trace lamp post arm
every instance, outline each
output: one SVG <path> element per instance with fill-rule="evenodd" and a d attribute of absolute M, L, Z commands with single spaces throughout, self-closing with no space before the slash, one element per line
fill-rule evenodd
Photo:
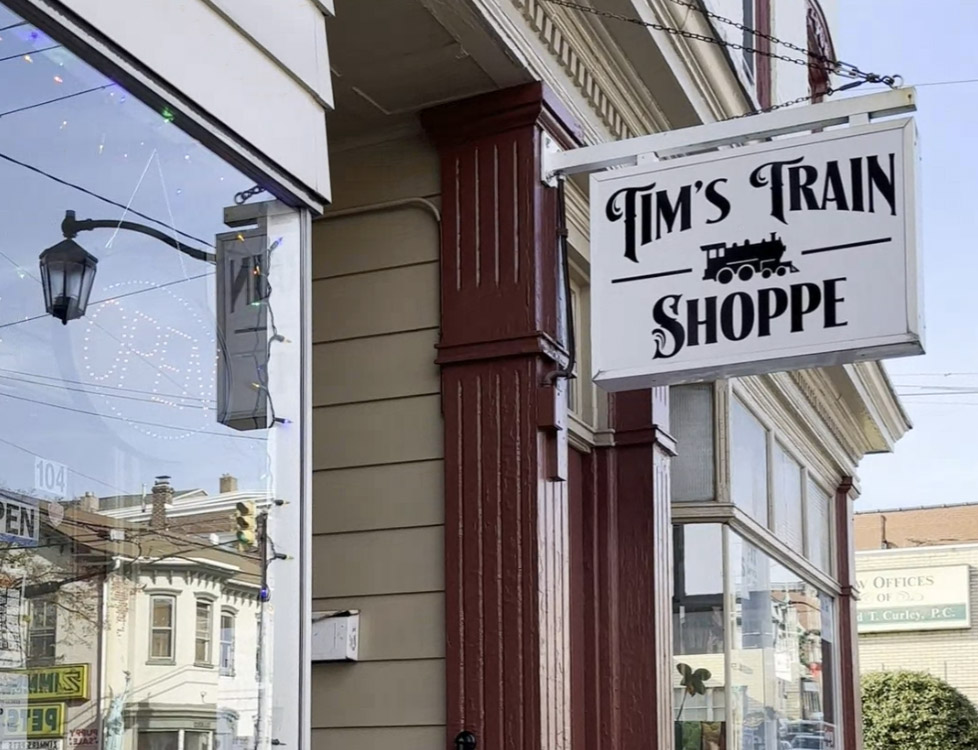
<path fill-rule="evenodd" d="M 185 245 L 174 238 L 152 227 L 129 221 L 110 220 L 76 219 L 74 211 L 68 210 L 61 226 L 63 234 L 66 238 L 74 238 L 78 232 L 102 228 L 123 229 L 140 233 L 150 236 L 174 248 L 192 258 L 214 264 L 216 263 L 216 255 L 196 248 Z"/>

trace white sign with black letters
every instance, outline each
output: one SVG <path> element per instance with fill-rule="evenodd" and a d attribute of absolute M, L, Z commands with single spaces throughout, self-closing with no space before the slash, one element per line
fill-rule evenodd
<path fill-rule="evenodd" d="M 922 314 L 920 309 L 915 204 L 916 141 L 913 120 L 901 119 L 603 172 L 591 176 L 592 355 L 595 381 L 609 391 L 922 353 Z"/>

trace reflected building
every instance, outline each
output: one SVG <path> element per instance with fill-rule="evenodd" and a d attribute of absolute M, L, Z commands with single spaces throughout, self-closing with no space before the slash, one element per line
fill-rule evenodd
<path fill-rule="evenodd" d="M 230 477 L 223 477 L 222 492 L 212 497 L 201 491 L 174 493 L 166 480 L 158 480 L 148 496 L 98 498 L 90 493 L 64 505 L 16 494 L 10 498 L 38 510 L 37 544 L 4 548 L 1 570 L 9 591 L 4 616 L 4 704 L 8 715 L 19 706 L 26 717 L 16 727 L 7 722 L 6 742 L 19 733 L 29 748 L 102 746 L 119 750 L 228 750 L 254 747 L 262 684 L 263 607 L 262 568 L 258 553 L 233 550 L 234 504 L 244 499 L 256 501 L 265 495 L 238 491 Z M 271 627 L 267 611 L 264 627 Z"/>

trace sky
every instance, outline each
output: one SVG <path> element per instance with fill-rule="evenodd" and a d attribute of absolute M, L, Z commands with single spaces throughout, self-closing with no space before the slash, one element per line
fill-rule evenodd
<path fill-rule="evenodd" d="M 978 53 L 973 32 L 978 25 L 978 2 L 963 0 L 838 0 L 838 21 L 835 39 L 837 57 L 866 71 L 902 75 L 906 85 L 919 85 L 916 119 L 920 142 L 921 180 L 919 200 L 925 285 L 926 355 L 887 361 L 886 366 L 914 426 L 890 454 L 867 456 L 858 471 L 862 491 L 857 511 L 978 501 L 978 458 L 975 454 L 975 422 L 978 418 L 978 223 L 978 208 L 972 200 L 978 179 L 978 144 L 972 136 L 978 82 L 953 85 L 926 85 L 939 82 L 978 79 Z"/>

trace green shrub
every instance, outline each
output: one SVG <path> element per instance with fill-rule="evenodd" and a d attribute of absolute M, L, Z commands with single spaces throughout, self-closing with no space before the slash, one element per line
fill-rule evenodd
<path fill-rule="evenodd" d="M 866 750 L 978 750 L 978 710 L 964 695 L 941 679 L 925 673 L 900 671 L 868 673 L 861 677 L 864 745 Z"/>

